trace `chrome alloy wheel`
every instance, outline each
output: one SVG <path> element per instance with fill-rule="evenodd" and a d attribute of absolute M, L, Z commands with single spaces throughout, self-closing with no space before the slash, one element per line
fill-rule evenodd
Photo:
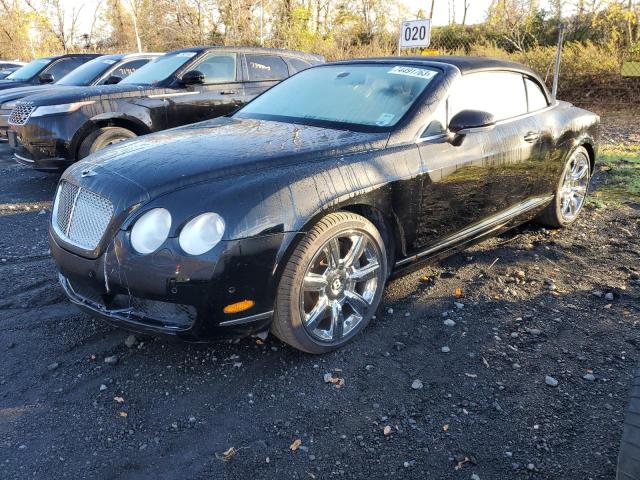
<path fill-rule="evenodd" d="M 560 197 L 560 209 L 562 217 L 567 221 L 571 221 L 577 216 L 584 204 L 586 198 L 590 175 L 590 165 L 589 160 L 585 154 L 579 151 L 573 155 L 565 172 L 563 183 L 559 191 Z"/>
<path fill-rule="evenodd" d="M 368 234 L 362 231 L 352 230 L 338 234 L 326 242 L 313 257 L 305 273 L 300 294 L 300 308 L 302 324 L 309 335 L 322 342 L 338 342 L 354 331 L 370 311 L 370 307 L 376 296 L 377 290 L 385 284 L 382 277 L 381 258 L 382 254 Z"/>

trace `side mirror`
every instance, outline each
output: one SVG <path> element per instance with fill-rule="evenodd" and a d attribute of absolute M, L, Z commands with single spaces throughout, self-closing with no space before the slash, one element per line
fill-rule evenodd
<path fill-rule="evenodd" d="M 203 84 L 205 80 L 205 77 L 203 73 L 197 70 L 192 70 L 185 73 L 180 80 L 181 83 L 186 86 L 198 84 Z"/>
<path fill-rule="evenodd" d="M 118 84 L 122 79 L 122 77 L 115 75 L 110 75 L 106 80 L 104 83 L 106 85 L 111 85 Z"/>
<path fill-rule="evenodd" d="M 50 73 L 43 73 L 39 75 L 39 80 L 41 84 L 49 84 L 54 82 L 55 80 L 54 76 Z"/>
<path fill-rule="evenodd" d="M 462 135 L 466 134 L 468 130 L 482 131 L 491 129 L 495 124 L 495 119 L 493 114 L 484 111 L 472 110 L 463 110 L 456 114 L 451 120 L 449 124 L 449 131 L 457 135 Z"/>

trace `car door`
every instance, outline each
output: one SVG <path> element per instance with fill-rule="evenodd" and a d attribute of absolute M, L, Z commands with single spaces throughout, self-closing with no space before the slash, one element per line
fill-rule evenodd
<path fill-rule="evenodd" d="M 424 172 L 419 219 L 417 223 L 416 249 L 422 249 L 444 240 L 474 225 L 481 229 L 501 212 L 524 201 L 531 193 L 530 185 L 527 181 L 527 174 L 535 146 L 525 138 L 528 132 L 537 131 L 538 127 L 533 117 L 528 115 L 525 90 L 522 75 L 511 72 L 488 71 L 467 74 L 457 80 L 447 99 L 443 99 L 434 116 L 422 135 L 419 146 Z M 463 110 L 475 110 L 486 111 L 494 115 L 497 124 L 492 128 L 469 132 L 457 142 L 451 142 L 451 136 L 444 128 L 455 114 Z"/>
<path fill-rule="evenodd" d="M 243 86 L 239 78 L 239 60 L 237 53 L 220 53 L 207 54 L 199 61 L 186 70 L 183 75 L 189 71 L 200 71 L 204 76 L 204 83 L 183 87 L 184 91 L 167 97 L 169 103 L 168 118 L 169 128 L 205 120 L 221 116 L 230 113 L 242 105 L 244 95 Z"/>
<path fill-rule="evenodd" d="M 65 57 L 56 61 L 51 64 L 40 73 L 47 73 L 52 75 L 54 82 L 59 80 L 76 68 L 84 63 L 81 59 L 72 57 Z M 35 80 L 38 82 L 40 80 Z"/>
<path fill-rule="evenodd" d="M 245 103 L 257 96 L 289 76 L 289 70 L 285 61 L 279 55 L 253 54 L 243 54 L 243 71 L 245 80 L 244 99 Z"/>
<path fill-rule="evenodd" d="M 545 88 L 535 78 L 524 75 L 524 79 L 527 95 L 529 113 L 536 119 L 538 135 L 536 155 L 531 163 L 530 176 L 532 195 L 548 195 L 554 191 L 563 164 L 561 156 L 564 151 L 555 148 L 556 130 L 558 126 L 557 115 L 551 107 L 550 100 Z"/>

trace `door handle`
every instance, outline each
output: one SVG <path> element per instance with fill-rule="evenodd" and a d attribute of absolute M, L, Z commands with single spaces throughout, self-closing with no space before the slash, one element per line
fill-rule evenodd
<path fill-rule="evenodd" d="M 533 131 L 529 131 L 531 132 L 527 132 L 524 136 L 524 140 L 527 142 L 532 143 L 539 139 L 541 133 Z"/>
<path fill-rule="evenodd" d="M 219 94 L 224 95 L 231 95 L 236 94 L 239 92 L 236 90 L 223 90 L 219 92 L 221 93 Z"/>

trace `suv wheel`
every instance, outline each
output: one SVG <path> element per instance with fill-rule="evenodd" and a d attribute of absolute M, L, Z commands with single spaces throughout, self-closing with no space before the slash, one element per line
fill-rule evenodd
<path fill-rule="evenodd" d="M 93 132 L 84 139 L 79 149 L 78 158 L 81 159 L 96 151 L 116 143 L 132 138 L 136 137 L 136 134 L 129 130 L 121 127 L 102 127 Z"/>

